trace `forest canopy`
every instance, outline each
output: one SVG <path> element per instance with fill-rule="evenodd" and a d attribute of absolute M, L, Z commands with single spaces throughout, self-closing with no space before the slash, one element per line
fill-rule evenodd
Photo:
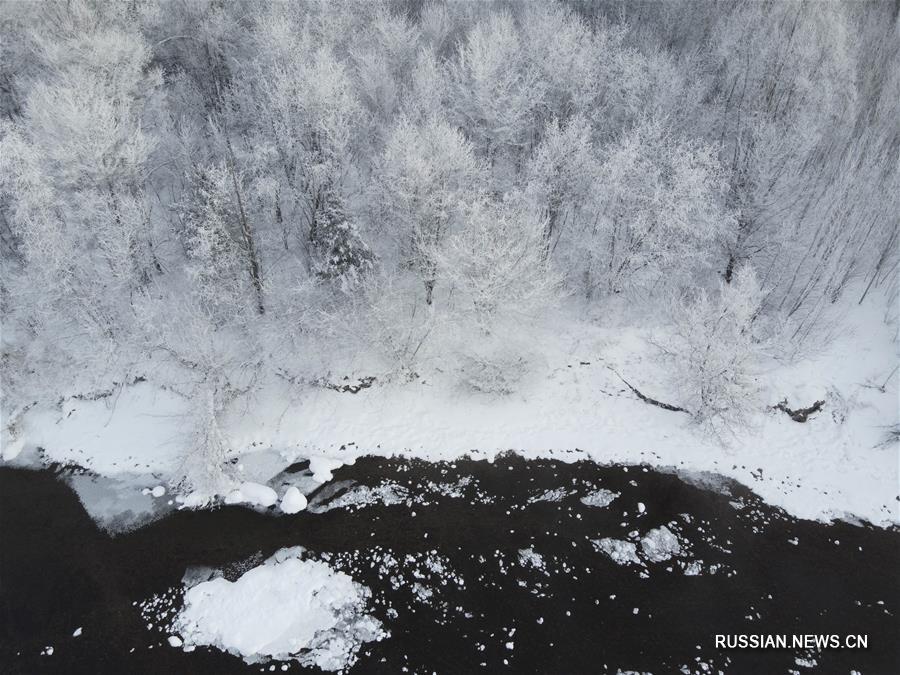
<path fill-rule="evenodd" d="M 673 330 L 659 357 L 676 360 L 686 392 L 679 403 L 699 419 L 736 416 L 754 384 L 745 369 L 756 353 L 790 355 L 826 333 L 830 309 L 839 301 L 862 302 L 877 288 L 895 305 L 900 174 L 900 38 L 896 3 L 776 1 L 383 2 L 146 0 L 15 2 L 3 1 L 0 87 L 0 253 L 2 260 L 4 406 L 7 411 L 91 372 L 119 382 L 152 359 L 157 376 L 196 401 L 199 445 L 217 447 L 216 417 L 227 402 L 272 376 L 300 382 L 332 368 L 341 353 L 367 354 L 384 368 L 411 376 L 426 355 L 459 363 L 461 378 L 478 390 L 507 392 L 538 346 L 529 344 L 529 328 L 539 321 L 602 316 L 624 306 L 656 307 Z"/>

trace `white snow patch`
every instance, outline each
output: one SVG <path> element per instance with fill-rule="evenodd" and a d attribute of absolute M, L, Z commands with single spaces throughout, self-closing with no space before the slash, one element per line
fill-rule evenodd
<path fill-rule="evenodd" d="M 333 477 L 332 472 L 343 465 L 344 461 L 334 458 L 323 456 L 313 456 L 309 458 L 309 468 L 313 475 L 313 479 L 321 483 L 329 482 Z"/>
<path fill-rule="evenodd" d="M 183 608 L 174 621 L 174 629 L 181 634 L 185 648 L 203 645 L 216 647 L 242 657 L 250 664 L 268 659 L 295 660 L 305 667 L 315 666 L 328 671 L 346 670 L 356 662 L 361 644 L 388 636 L 378 620 L 366 614 L 366 602 L 371 592 L 347 575 L 334 570 L 324 562 L 299 559 L 297 549 L 277 554 L 263 564 L 250 570 L 233 582 L 220 578 L 198 584 L 185 592 Z"/>
<path fill-rule="evenodd" d="M 771 361 L 761 364 L 762 405 L 725 445 L 719 438 L 703 434 L 687 417 L 649 406 L 623 390 L 620 380 L 600 362 L 613 365 L 632 381 L 659 383 L 654 393 L 661 400 L 673 400 L 648 337 L 666 326 L 631 327 L 607 321 L 605 326 L 567 319 L 534 326 L 535 341 L 540 338 L 543 362 L 513 396 L 478 396 L 462 391 L 455 380 L 422 362 L 419 381 L 389 384 L 350 396 L 318 387 L 301 390 L 277 379 L 262 383 L 249 398 L 239 397 L 222 414 L 222 432 L 229 447 L 261 452 L 280 451 L 289 461 L 308 456 L 317 482 L 328 481 L 334 468 L 359 456 L 361 447 L 372 454 L 448 461 L 467 455 L 488 460 L 511 448 L 526 458 L 546 457 L 566 461 L 591 460 L 603 463 L 639 463 L 721 474 L 745 484 L 769 503 L 783 508 L 795 517 L 824 520 L 853 516 L 883 526 L 899 523 L 897 443 L 888 441 L 887 430 L 898 423 L 898 377 L 887 378 L 897 363 L 896 328 L 883 322 L 883 304 L 871 295 L 865 303 L 840 302 L 840 333 L 831 344 L 793 363 Z M 190 401 L 150 381 L 122 388 L 115 396 L 93 401 L 74 398 L 38 404 L 19 418 L 15 442 L 0 442 L 6 462 L 21 448 L 42 447 L 51 461 L 74 461 L 104 475 L 134 471 L 175 473 L 188 451 L 194 423 Z M 825 408 L 802 425 L 766 407 L 786 398 L 793 407 L 825 399 Z M 12 461 L 36 461 L 29 452 Z M 209 496 L 196 497 L 197 506 L 209 502 Z"/>
<path fill-rule="evenodd" d="M 307 499 L 296 486 L 290 486 L 285 492 L 282 498 L 280 507 L 281 511 L 287 514 L 295 514 L 305 509 L 307 505 Z"/>
<path fill-rule="evenodd" d="M 195 491 L 183 496 L 175 497 L 178 503 L 180 508 L 191 509 L 203 508 L 212 502 L 210 495 Z M 226 503 L 240 503 L 243 497 L 239 491 L 233 491 L 225 500 Z M 229 501 L 229 499 L 234 499 L 234 501 Z"/>
<path fill-rule="evenodd" d="M 5 438 L 1 444 L 0 442 L 0 456 L 5 461 L 10 461 L 16 458 L 20 454 L 24 447 L 24 438 L 19 438 L 7 440 Z"/>
<path fill-rule="evenodd" d="M 225 501 L 226 504 L 232 504 L 245 503 L 263 507 L 269 507 L 275 504 L 278 500 L 277 493 L 271 488 L 267 486 L 252 482 L 243 482 L 239 489 L 233 491 L 226 496 Z"/>
<path fill-rule="evenodd" d="M 113 396 L 96 400 L 65 399 L 60 407 L 37 406 L 21 417 L 22 439 L 30 445 L 43 448 L 48 458 L 61 463 L 75 462 L 103 475 L 142 471 L 151 472 L 171 471 L 180 464 L 192 434 L 191 402 L 170 391 L 143 382 L 124 387 Z M 5 460 L 8 451 L 4 449 Z"/>

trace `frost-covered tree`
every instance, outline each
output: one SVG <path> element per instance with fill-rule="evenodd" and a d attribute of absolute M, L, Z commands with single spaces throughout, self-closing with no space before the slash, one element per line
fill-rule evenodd
<path fill-rule="evenodd" d="M 319 44 L 303 31 L 295 8 L 276 5 L 273 14 L 260 17 L 256 35 L 260 47 L 258 54 L 241 73 L 243 77 L 231 91 L 233 127 L 243 130 L 245 145 L 234 144 L 239 163 L 253 167 L 264 176 L 266 199 L 270 209 L 265 220 L 273 224 L 285 248 L 299 245 L 308 275 L 321 273 L 334 256 L 334 245 L 359 249 L 359 242 L 353 241 L 355 228 L 343 228 L 333 224 L 350 222 L 345 218 L 334 216 L 347 210 L 348 175 L 352 174 L 365 114 L 348 67 L 326 47 Z M 336 241 L 342 232 L 347 232 L 348 240 L 342 244 Z"/>
<path fill-rule="evenodd" d="M 390 12 L 381 7 L 373 19 L 364 29 L 360 40 L 356 41 L 351 48 L 357 94 L 372 116 L 373 135 L 388 128 L 400 105 L 401 91 L 409 77 L 416 59 L 420 39 L 418 27 L 405 17 Z"/>
<path fill-rule="evenodd" d="M 439 273 L 437 259 L 443 242 L 453 226 L 459 224 L 466 213 L 467 207 L 483 188 L 483 181 L 486 175 L 470 144 L 461 133 L 442 120 L 433 118 L 418 124 L 401 119 L 388 137 L 384 151 L 376 170 L 376 196 L 386 234 L 395 240 L 401 257 L 420 277 L 424 286 L 427 304 L 431 304 Z"/>
<path fill-rule="evenodd" d="M 716 110 L 709 136 L 722 144 L 722 160 L 729 173 L 729 200 L 738 217 L 737 235 L 729 248 L 724 277 L 729 280 L 736 265 L 766 251 L 774 227 L 779 229 L 785 209 L 797 209 L 797 192 L 811 194 L 820 178 L 818 168 L 807 163 L 834 143 L 832 136 L 842 124 L 852 123 L 855 94 L 853 85 L 854 67 L 846 10 L 838 4 L 816 5 L 801 2 L 737 4 L 733 11 L 721 16 L 714 30 L 714 49 L 711 55 L 717 72 L 711 82 Z"/>
<path fill-rule="evenodd" d="M 737 271 L 730 285 L 721 281 L 717 294 L 711 295 L 702 289 L 680 295 L 670 306 L 671 332 L 657 337 L 656 343 L 671 364 L 668 373 L 670 383 L 677 393 L 679 405 L 691 413 L 697 421 L 710 424 L 716 430 L 732 429 L 747 422 L 749 414 L 761 406 L 758 378 L 760 363 L 771 343 L 765 331 L 761 314 L 764 294 L 752 268 L 745 266 Z"/>
<path fill-rule="evenodd" d="M 529 142 L 536 119 L 535 108 L 543 98 L 544 83 L 524 54 L 531 47 L 524 42 L 511 15 L 501 12 L 492 14 L 475 25 L 459 48 L 456 61 L 452 67 L 453 94 L 451 100 L 456 117 L 482 155 L 493 160 L 497 153 L 516 152 Z"/>
<path fill-rule="evenodd" d="M 590 200 L 593 192 L 600 187 L 597 183 L 599 169 L 590 127 L 584 117 L 576 115 L 563 125 L 556 118 L 548 122 L 541 142 L 526 166 L 526 189 L 536 208 L 546 214 L 547 226 L 544 238 L 544 246 L 548 256 L 559 240 L 560 232 L 572 219 L 590 217 L 582 211 Z"/>
<path fill-rule="evenodd" d="M 440 117 L 443 113 L 449 86 L 446 71 L 437 60 L 431 49 L 424 48 L 417 54 L 415 62 L 412 66 L 407 86 L 402 103 L 403 115 L 407 118 L 414 121 L 422 121 L 434 117 Z"/>
<path fill-rule="evenodd" d="M 150 50 L 130 16 L 78 1 L 69 4 L 49 3 L 38 16 L 32 37 L 41 61 L 40 75 L 30 85 L 20 114 L 3 128 L 0 152 L 2 187 L 10 202 L 9 223 L 21 245 L 25 263 L 20 289 L 26 297 L 37 293 L 40 297 L 22 306 L 39 321 L 68 317 L 107 338 L 119 334 L 132 294 L 160 269 L 149 205 L 145 196 L 145 182 L 156 140 L 148 125 L 159 105 L 157 94 L 162 83 L 161 73 L 150 66 Z"/>
<path fill-rule="evenodd" d="M 580 265 L 587 294 L 600 287 L 613 292 L 654 284 L 679 285 L 689 280 L 731 236 L 733 219 L 725 205 L 726 184 L 714 149 L 706 144 L 677 137 L 658 120 L 646 120 L 626 133 L 606 151 L 599 172 L 598 217 L 583 234 L 585 245 Z"/>
<path fill-rule="evenodd" d="M 229 450 L 214 430 L 233 402 L 261 382 L 314 380 L 348 352 L 365 361 L 370 346 L 389 360 L 378 367 L 411 371 L 417 359 L 467 357 L 467 382 L 477 389 L 508 392 L 527 367 L 541 319 L 572 309 L 558 296 L 585 295 L 600 315 L 616 304 L 610 294 L 673 310 L 673 357 L 700 379 L 685 377 L 685 406 L 700 418 L 726 418 L 742 407 L 766 319 L 781 321 L 794 352 L 822 333 L 821 318 L 848 300 L 897 303 L 900 172 L 900 18 L 890 2 L 812 3 L 807 1 L 575 0 L 522 3 L 451 0 L 285 1 L 57 0 L 35 3 L 0 1 L 0 241 L 4 397 L 30 401 L 96 370 L 121 383 L 125 372 L 155 372 L 196 405 L 198 466 L 218 465 Z"/>
<path fill-rule="evenodd" d="M 182 208 L 184 227 L 184 245 L 190 262 L 187 269 L 194 283 L 194 290 L 209 312 L 224 321 L 244 312 L 245 307 L 256 301 L 258 310 L 263 307 L 261 274 L 252 264 L 255 257 L 253 240 L 242 224 L 240 193 L 243 179 L 224 163 L 198 168 L 189 179 L 191 186 Z"/>
<path fill-rule="evenodd" d="M 545 253 L 546 218 L 520 195 L 511 195 L 502 201 L 479 200 L 469 208 L 463 226 L 449 237 L 439 257 L 442 276 L 452 288 L 452 303 L 449 310 L 450 333 L 456 333 L 459 342 L 454 351 L 459 355 L 458 371 L 462 384 L 484 393 L 507 394 L 514 390 L 527 371 L 535 350 L 525 336 L 529 325 L 559 298 L 561 280 Z"/>
<path fill-rule="evenodd" d="M 467 208 L 463 226 L 450 237 L 440 254 L 442 273 L 462 294 L 461 304 L 471 310 L 477 323 L 486 328 L 499 316 L 523 318 L 532 317 L 555 297 L 559 281 L 544 252 L 543 244 L 547 227 L 546 218 L 532 209 L 527 201 L 514 194 L 500 203 L 480 199 Z"/>

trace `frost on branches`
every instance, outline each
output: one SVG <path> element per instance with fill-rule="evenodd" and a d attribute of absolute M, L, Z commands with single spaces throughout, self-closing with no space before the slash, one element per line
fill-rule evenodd
<path fill-rule="evenodd" d="M 671 314 L 671 331 L 658 345 L 671 364 L 667 371 L 672 385 L 678 393 L 679 405 L 687 410 L 698 421 L 719 429 L 729 429 L 745 424 L 747 413 L 763 407 L 757 376 L 761 358 L 774 343 L 766 333 L 765 319 L 760 315 L 765 295 L 752 268 L 745 266 L 738 270 L 730 284 L 720 283 L 718 292 L 712 296 L 703 289 L 682 295 L 673 301 Z"/>
<path fill-rule="evenodd" d="M 27 405 L 57 409 L 61 398 L 111 391 L 139 375 L 186 406 L 190 430 L 183 485 L 217 485 L 235 451 L 224 430 L 233 416 L 279 385 L 298 398 L 306 387 L 351 375 L 392 383 L 441 381 L 487 400 L 526 391 L 554 348 L 543 337 L 610 329 L 604 344 L 578 344 L 594 362 L 616 360 L 639 333 L 654 333 L 661 351 L 635 367 L 672 372 L 672 403 L 711 425 L 736 429 L 764 407 L 757 375 L 763 360 L 800 358 L 829 343 L 854 303 L 897 321 L 900 70 L 897 18 L 887 3 L 686 3 L 673 13 L 670 3 L 308 2 L 207 2 L 50 0 L 40 3 L 6 2 L 0 16 L 0 237 L 4 438 L 16 438 Z"/>

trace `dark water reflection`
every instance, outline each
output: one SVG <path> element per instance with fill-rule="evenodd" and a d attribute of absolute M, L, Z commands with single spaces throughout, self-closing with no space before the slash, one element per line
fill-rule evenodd
<path fill-rule="evenodd" d="M 249 666 L 234 656 L 203 648 L 187 654 L 166 644 L 166 634 L 147 627 L 138 604 L 178 586 L 186 569 L 195 566 L 219 567 L 231 578 L 281 548 L 300 545 L 373 590 L 372 611 L 392 633 L 390 639 L 364 647 L 353 673 L 493 673 L 714 672 L 739 673 L 899 673 L 900 533 L 842 523 L 828 526 L 792 519 L 731 482 L 714 491 L 647 468 L 525 460 L 508 456 L 493 463 L 460 461 L 448 465 L 366 458 L 335 472 L 335 482 L 310 506 L 320 512 L 277 517 L 234 506 L 203 512 L 178 512 L 138 530 L 111 537 L 95 527 L 70 489 L 51 473 L 0 468 L 0 671 L 7 673 L 220 673 L 269 672 L 269 664 Z M 866 634 L 868 650 L 716 650 L 714 634 Z M 653 562 L 641 551 L 640 538 L 662 525 L 670 529 L 682 543 L 678 555 Z M 606 538 L 635 543 L 641 564 L 616 564 L 592 542 Z M 363 485 L 378 489 L 380 500 L 362 507 L 346 507 Z M 606 507 L 586 505 L 581 499 L 601 488 L 620 495 Z M 288 673 L 302 670 L 291 661 Z"/>

